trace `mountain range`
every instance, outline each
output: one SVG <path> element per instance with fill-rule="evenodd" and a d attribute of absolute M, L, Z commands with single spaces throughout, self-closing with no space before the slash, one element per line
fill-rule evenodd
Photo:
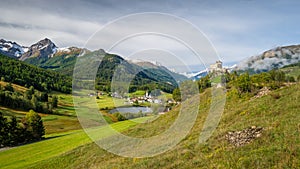
<path fill-rule="evenodd" d="M 45 69 L 49 69 L 57 71 L 67 75 L 72 75 L 74 66 L 76 62 L 76 58 L 81 54 L 83 50 L 86 50 L 86 52 L 91 52 L 89 50 L 76 47 L 72 47 L 60 48 L 55 45 L 50 39 L 46 38 L 28 47 L 20 45 L 15 42 L 7 41 L 3 39 L 0 40 L 0 53 L 7 56 L 23 61 L 27 63 L 35 65 Z M 291 45 L 289 46 L 283 46 L 268 50 L 258 55 L 250 57 L 241 61 L 235 66 L 230 67 L 231 70 L 244 71 L 249 71 L 253 73 L 263 72 L 278 68 L 281 68 L 288 65 L 300 62 L 300 45 Z M 186 78 L 194 79 L 198 79 L 204 76 L 208 73 L 208 70 L 202 70 L 198 72 L 181 74 L 176 73 L 157 63 L 154 63 L 142 61 L 136 61 L 126 60 L 116 55 L 113 55 L 124 61 L 128 62 L 128 65 L 133 65 L 138 67 L 142 67 L 153 70 L 157 70 L 164 71 L 168 74 L 174 77 L 180 81 L 188 79 Z M 174 84 L 177 83 L 173 81 L 170 83 Z M 114 59 L 115 62 L 119 59 Z M 167 79 L 170 80 L 171 78 Z"/>
<path fill-rule="evenodd" d="M 129 60 L 126 60 L 120 56 L 113 54 L 106 53 L 104 50 L 100 49 L 96 51 L 92 51 L 82 48 L 74 47 L 58 48 L 50 39 L 46 38 L 34 44 L 29 47 L 23 46 L 15 42 L 7 41 L 3 39 L 0 40 L 0 54 L 2 54 L 21 61 L 46 69 L 56 71 L 68 76 L 72 76 L 76 61 L 79 56 L 93 54 L 94 52 L 103 54 L 105 56 L 99 66 L 96 81 L 100 90 L 102 90 L 110 85 L 115 68 L 120 64 L 126 67 L 125 69 L 127 73 L 136 72 L 137 74 L 131 85 L 133 89 L 149 89 L 149 85 L 154 88 L 159 86 L 163 91 L 171 92 L 174 88 L 178 86 L 178 82 L 188 79 L 187 77 L 171 71 L 165 67 L 161 65 L 149 62 L 142 61 L 138 62 L 133 62 Z"/>

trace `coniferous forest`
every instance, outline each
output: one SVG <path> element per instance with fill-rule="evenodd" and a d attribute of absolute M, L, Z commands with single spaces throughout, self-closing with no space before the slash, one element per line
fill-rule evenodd
<path fill-rule="evenodd" d="M 48 92 L 53 90 L 58 91 L 65 93 L 71 93 L 72 84 L 71 79 L 71 78 L 52 71 L 48 71 L 25 63 L 5 56 L 4 55 L 0 55 L 0 76 L 2 81 L 9 82 L 23 86 L 28 87 L 32 86 L 36 89 L 40 91 Z"/>

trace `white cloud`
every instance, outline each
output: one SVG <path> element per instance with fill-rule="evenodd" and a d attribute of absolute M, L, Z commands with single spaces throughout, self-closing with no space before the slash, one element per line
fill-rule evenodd
<path fill-rule="evenodd" d="M 99 23 L 81 20 L 72 19 L 57 15 L 49 13 L 44 12 L 39 9 L 35 10 L 30 10 L 27 8 L 21 8 L 17 11 L 9 9 L 1 9 L 0 22 L 1 23 L 0 27 L 2 35 L 5 38 L 16 41 L 25 45 L 29 45 L 38 40 L 42 38 L 48 37 L 55 41 L 56 40 L 62 44 L 60 45 L 76 45 L 83 46 L 85 41 L 87 40 L 89 36 L 101 27 Z"/>
<path fill-rule="evenodd" d="M 298 43 L 299 25 L 296 21 L 299 15 L 299 2 L 272 1 L 228 1 L 224 2 L 216 1 L 162 1 L 114 1 L 108 0 L 96 1 L 90 0 L 60 1 L 56 0 L 50 1 L 37 1 L 31 0 L 25 1 L 1 1 L 0 12 L 0 38 L 16 41 L 23 45 L 29 45 L 43 38 L 47 37 L 51 39 L 60 47 L 71 46 L 77 46 L 82 47 L 91 35 L 105 24 L 119 17 L 129 14 L 139 12 L 150 12 L 154 11 L 168 13 L 181 17 L 191 22 L 203 31 L 215 46 L 221 57 L 224 60 L 236 61 L 249 56 L 254 55 L 278 44 L 282 45 L 294 43 Z M 136 28 L 122 26 L 111 30 L 106 36 L 99 37 L 96 41 L 108 45 L 107 40 L 113 39 L 115 34 L 127 32 L 135 32 L 141 29 L 137 26 Z M 139 41 L 140 48 L 146 48 L 149 44 Z M 193 33 L 188 31 L 183 33 L 192 39 Z M 166 24 L 164 22 L 157 20 L 157 24 Z M 99 47 L 100 48 L 106 48 L 106 45 Z M 134 47 L 127 44 L 128 48 Z M 131 26 L 134 23 L 126 23 Z M 177 50 L 178 53 L 183 50 Z"/>

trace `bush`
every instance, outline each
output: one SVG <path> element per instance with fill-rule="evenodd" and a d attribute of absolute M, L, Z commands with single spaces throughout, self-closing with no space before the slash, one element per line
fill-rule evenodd
<path fill-rule="evenodd" d="M 118 112 L 113 114 L 118 120 L 118 121 L 122 121 L 127 120 L 121 113 Z"/>

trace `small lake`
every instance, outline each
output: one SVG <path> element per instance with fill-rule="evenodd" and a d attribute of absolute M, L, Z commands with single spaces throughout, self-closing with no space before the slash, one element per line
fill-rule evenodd
<path fill-rule="evenodd" d="M 119 107 L 121 108 L 116 108 L 109 111 L 109 113 L 114 113 L 118 112 L 123 113 L 139 113 L 141 111 L 143 113 L 151 113 L 152 111 L 152 109 L 148 107 Z"/>

